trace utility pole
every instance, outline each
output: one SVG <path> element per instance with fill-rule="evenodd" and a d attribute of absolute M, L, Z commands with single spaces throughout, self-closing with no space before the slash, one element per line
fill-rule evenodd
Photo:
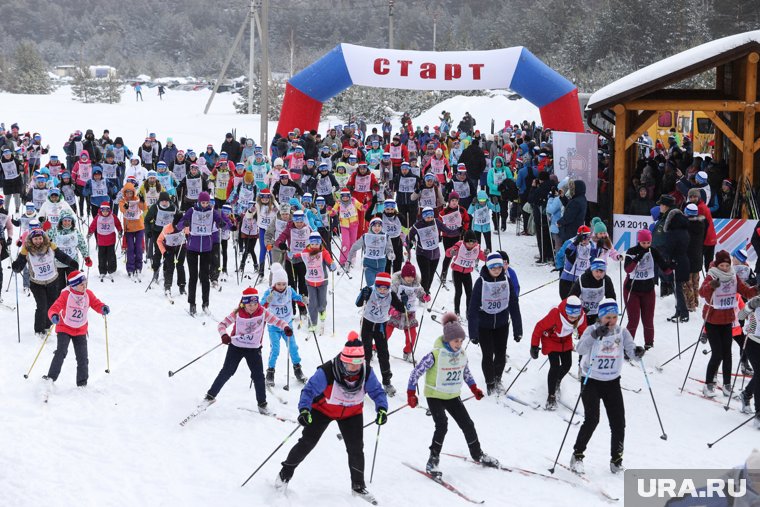
<path fill-rule="evenodd" d="M 392 49 L 394 48 L 394 42 L 393 35 L 394 31 L 393 26 L 393 14 L 394 0 L 389 0 L 389 48 Z"/>
<path fill-rule="evenodd" d="M 268 28 L 269 14 L 269 0 L 262 0 L 261 17 L 261 34 L 263 39 L 262 46 L 260 73 L 262 77 L 260 80 L 261 84 L 260 91 L 260 143 L 265 153 L 268 153 L 267 149 L 268 145 L 268 119 L 269 103 L 268 98 L 269 78 L 269 32 Z"/>
<path fill-rule="evenodd" d="M 294 60 L 294 29 L 295 28 L 291 27 L 290 32 L 290 61 L 289 74 L 289 78 L 293 78 L 294 68 L 293 62 Z"/>
<path fill-rule="evenodd" d="M 253 114 L 253 93 L 255 77 L 254 68 L 255 42 L 255 0 L 251 0 L 250 9 L 250 29 L 249 52 L 249 76 L 248 99 L 248 107 L 247 111 L 248 115 Z"/>
<path fill-rule="evenodd" d="M 437 27 L 437 23 L 439 15 L 438 10 L 436 9 L 433 14 L 433 51 L 437 50 L 436 49 L 436 41 Z"/>

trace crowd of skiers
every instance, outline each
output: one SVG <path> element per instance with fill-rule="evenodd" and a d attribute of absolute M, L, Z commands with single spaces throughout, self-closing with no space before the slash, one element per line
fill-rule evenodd
<path fill-rule="evenodd" d="M 654 228 L 638 231 L 636 247 L 617 253 L 602 219 L 589 220 L 584 181 L 558 181 L 552 170 L 551 131 L 526 122 L 487 136 L 474 129 L 475 121 L 469 114 L 455 131 L 444 111 L 442 126 L 414 128 L 409 117 L 392 136 L 354 123 L 329 129 L 324 136 L 296 129 L 274 139 L 269 154 L 250 139 L 237 140 L 228 132 L 218 154 L 211 143 L 199 154 L 148 135 L 133 154 L 120 137 L 75 131 L 64 145 L 61 158 L 42 144 L 40 134 L 20 134 L 17 124 L 0 139 L 0 260 L 12 256 L 12 267 L 36 301 L 34 331 L 44 339 L 56 324 L 59 348 L 46 379 L 55 381 L 71 340 L 78 360 L 77 384 L 86 385 L 86 314 L 89 307 L 106 316 L 109 310 L 86 286 L 92 248 L 96 248 L 99 279 L 113 281 L 121 250 L 128 278 L 141 283 L 144 264 L 151 270 L 150 284 L 161 283 L 169 299 L 175 286 L 187 298 L 189 315 L 196 316 L 197 284 L 201 286 L 201 309 L 208 313 L 211 288 L 226 281 L 230 270 L 241 280 L 249 257 L 254 271 L 236 309 L 218 324 L 221 341 L 228 346 L 223 367 L 207 392 L 204 402 L 213 403 L 244 357 L 249 367 L 260 412 L 265 413 L 282 340 L 297 379 L 305 384 L 298 408 L 304 434 L 283 463 L 277 484 L 286 485 L 331 420 L 337 420 L 346 441 L 353 491 L 366 496 L 361 430 L 363 394 L 368 393 L 377 406 L 377 425 L 387 421 L 387 396 L 395 396 L 388 341 L 396 328 L 404 332 L 403 359 L 416 365 L 406 385 L 409 407 L 418 405 L 417 382 L 425 377 L 424 394 L 436 425 L 426 472 L 436 476 L 449 413 L 466 435 L 472 459 L 490 467 L 499 463 L 484 453 L 459 394 L 464 381 L 478 400 L 484 396 L 468 367 L 462 340 L 480 346 L 485 396 L 503 395 L 508 335 L 520 343 L 523 333 L 518 275 L 503 244 L 508 223 L 521 235 L 536 236 L 536 263 L 559 270 L 559 304 L 532 327 L 530 356 L 547 355 L 547 410 L 556 410 L 562 379 L 570 372 L 574 351 L 580 355 L 585 415 L 572 455 L 572 468 L 581 474 L 585 449 L 599 420 L 599 401 L 604 402 L 612 432 L 610 467 L 613 472 L 623 471 L 624 411 L 619 379 L 624 359 L 641 358 L 654 344 L 655 285 L 672 288 L 678 300 L 673 322 L 686 322 L 703 297 L 704 335 L 713 348 L 705 379 L 704 396 L 716 396 L 715 375 L 723 364 L 722 392 L 729 395 L 733 342 L 739 343 L 744 371 L 760 368 L 760 336 L 755 315 L 760 303 L 745 249 L 714 252 L 715 236 L 700 173 L 688 180 L 688 204 L 682 209 L 671 193 L 660 196 Z M 297 315 L 314 337 L 325 332 L 328 285 L 360 265 L 363 284 L 355 302 L 363 317 L 341 353 L 306 379 L 293 330 Z M 451 275 L 455 312 L 441 316 L 443 331 L 430 353 L 415 357 L 421 309 L 434 302 Z M 626 273 L 621 308 L 607 266 L 620 261 Z M 743 408 L 748 411 L 753 395 L 757 407 L 759 385 L 752 381 L 742 393 Z M 266 368 L 261 354 L 265 329 L 270 333 L 270 353 Z M 633 344 L 641 321 L 644 346 Z M 376 354 L 379 374 L 368 366 Z M 624 311 L 629 320 L 623 328 L 619 315 Z"/>

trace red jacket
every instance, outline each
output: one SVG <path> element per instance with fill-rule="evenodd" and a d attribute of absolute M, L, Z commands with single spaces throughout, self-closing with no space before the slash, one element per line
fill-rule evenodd
<path fill-rule="evenodd" d="M 474 267 L 464 268 L 460 265 L 455 263 L 456 257 L 463 242 L 464 241 L 460 240 L 454 245 L 445 252 L 445 255 L 452 258 L 451 268 L 453 272 L 454 271 L 466 274 L 471 273 L 474 269 Z M 484 251 L 480 249 L 479 244 L 472 248 L 478 248 L 478 259 L 485 262 L 486 258 Z"/>
<path fill-rule="evenodd" d="M 717 235 L 714 226 L 713 222 L 713 218 L 710 210 L 704 202 L 700 200 L 698 206 L 698 215 L 704 216 L 706 220 L 706 226 L 705 237 L 703 245 L 706 246 L 715 246 L 717 243 Z"/>
<path fill-rule="evenodd" d="M 563 300 L 557 307 L 551 309 L 549 313 L 541 320 L 536 325 L 532 335 L 531 346 L 537 346 L 541 344 L 543 355 L 547 355 L 552 352 L 562 352 L 573 350 L 572 331 L 562 334 L 563 324 L 562 318 L 567 319 L 567 315 L 565 311 L 566 301 Z M 577 330 L 578 336 L 582 335 L 587 326 L 587 322 L 585 312 L 581 309 L 581 317 L 575 322 L 573 327 Z"/>
<path fill-rule="evenodd" d="M 448 237 L 458 237 L 465 231 L 470 230 L 470 217 L 465 208 L 459 205 L 458 208 L 450 208 L 447 203 L 438 213 L 438 217 L 442 219 L 443 216 L 454 212 L 458 210 L 461 216 L 462 225 L 455 235 L 443 231 L 443 236 Z"/>
<path fill-rule="evenodd" d="M 116 232 L 105 234 L 96 233 L 97 229 L 97 222 L 100 217 L 104 219 L 112 219 L 115 223 L 115 230 L 122 234 L 123 229 L 120 221 L 111 213 L 106 217 L 102 217 L 99 212 L 98 214 L 92 221 L 88 230 L 89 234 L 95 234 L 97 246 L 111 246 L 116 244 L 117 237 Z"/>
<path fill-rule="evenodd" d="M 352 192 L 352 196 L 360 202 L 364 204 L 372 198 L 373 190 L 378 187 L 378 183 L 376 177 L 371 171 L 367 173 L 370 175 L 370 190 L 367 192 L 360 192 L 355 189 L 356 181 L 356 177 L 360 176 L 356 170 L 355 172 L 351 174 L 347 182 L 346 187 Z"/>
<path fill-rule="evenodd" d="M 391 162 L 394 167 L 399 167 L 402 161 L 409 161 L 409 155 L 407 147 L 405 144 L 401 143 L 401 159 L 394 158 L 391 154 Z M 384 148 L 384 152 L 391 152 L 390 148 L 392 144 L 387 144 Z"/>
<path fill-rule="evenodd" d="M 735 308 L 723 309 L 715 309 L 712 305 L 712 296 L 715 289 L 711 286 L 712 276 L 708 274 L 705 278 L 699 290 L 699 295 L 705 299 L 706 303 L 703 307 L 702 314 L 703 318 L 707 323 L 719 325 L 733 324 L 736 315 Z M 757 295 L 757 290 L 746 285 L 737 277 L 737 287 L 736 292 L 747 300 Z"/>
<path fill-rule="evenodd" d="M 56 326 L 56 333 L 65 333 L 74 336 L 79 336 L 86 335 L 88 327 L 87 316 L 87 310 L 85 309 L 83 318 L 84 320 L 83 324 L 78 327 L 74 327 L 70 326 L 65 323 L 67 312 L 67 304 L 72 292 L 71 288 L 67 286 L 60 294 L 48 311 L 48 318 L 58 314 L 60 318 L 59 322 Z M 87 297 L 87 301 L 85 301 L 87 308 L 91 308 L 102 315 L 105 304 L 97 298 L 91 290 L 87 289 L 85 293 Z M 80 294 L 74 291 L 78 296 Z"/>

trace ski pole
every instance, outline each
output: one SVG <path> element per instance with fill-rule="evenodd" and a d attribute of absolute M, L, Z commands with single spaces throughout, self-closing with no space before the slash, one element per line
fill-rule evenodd
<path fill-rule="evenodd" d="M 20 322 L 19 309 L 18 286 L 18 273 L 14 272 L 15 285 L 16 299 L 16 306 L 17 328 L 17 333 L 18 343 L 20 343 Z"/>
<path fill-rule="evenodd" d="M 571 415 L 568 421 L 566 429 L 559 449 L 553 465 L 548 471 L 552 474 L 554 474 L 557 462 L 558 462 L 561 452 L 567 437 L 582 396 L 583 390 L 587 384 L 596 355 L 595 350 L 592 350 L 592 352 L 587 372 L 582 384 Z"/>
<path fill-rule="evenodd" d="M 705 330 L 706 325 L 706 321 L 709 316 L 711 309 L 710 309 L 705 317 L 701 328 L 700 335 L 695 343 L 695 349 L 693 354 L 682 385 L 680 391 L 682 394 L 685 387 L 685 384 L 688 378 L 689 373 L 694 361 L 698 347 L 697 344 L 699 343 L 701 335 Z"/>
<path fill-rule="evenodd" d="M 681 347 L 680 338 L 680 316 L 678 317 L 676 321 L 677 327 L 677 344 L 679 352 L 678 356 L 680 361 L 681 357 L 680 352 Z"/>
<path fill-rule="evenodd" d="M 235 266 L 236 278 L 236 282 L 239 287 L 240 284 L 240 278 L 238 258 L 238 252 L 237 243 L 238 239 L 235 234 L 232 234 L 231 237 L 233 241 L 233 246 L 235 257 Z M 232 232 L 237 232 L 236 230 Z"/>
<path fill-rule="evenodd" d="M 729 410 L 729 406 L 733 395 L 742 361 L 745 357 L 745 348 L 747 340 L 747 335 L 745 334 L 743 345 L 742 345 L 740 358 L 737 365 L 736 373 L 733 380 L 731 388 L 726 405 L 724 408 L 725 412 Z"/>
<path fill-rule="evenodd" d="M 371 468 L 370 483 L 372 483 L 373 478 L 378 447 L 379 441 L 380 430 L 382 426 L 378 425 L 375 444 L 374 448 L 372 465 Z"/>
<path fill-rule="evenodd" d="M 442 287 L 443 287 L 443 283 L 442 281 L 432 301 L 430 306 L 427 308 L 427 312 L 429 313 L 431 312 L 437 298 L 438 294 L 439 294 Z"/>
<path fill-rule="evenodd" d="M 662 364 L 658 366 L 656 366 L 656 368 L 659 372 L 663 372 L 663 367 L 680 356 L 680 354 L 681 354 L 687 351 L 691 348 L 696 346 L 699 342 L 699 338 L 697 341 L 688 347 L 685 348 L 681 350 L 675 355 L 666 361 Z"/>
<path fill-rule="evenodd" d="M 540 289 L 551 284 L 559 281 L 559 278 L 556 278 L 539 286 L 527 291 L 520 294 L 520 296 L 524 296 L 530 293 Z"/>
<path fill-rule="evenodd" d="M 539 371 L 547 364 L 549 360 L 548 355 L 544 362 L 540 366 L 538 371 Z"/>
<path fill-rule="evenodd" d="M 319 345 L 317 336 L 315 331 L 312 330 L 312 333 L 314 337 L 316 346 L 318 350 L 318 352 L 320 359 L 321 364 L 324 364 L 324 361 L 322 356 L 320 347 Z"/>
<path fill-rule="evenodd" d="M 200 359 L 208 354 L 222 345 L 223 345 L 223 343 L 219 343 L 214 347 L 191 361 L 178 369 L 174 371 L 169 371 L 167 376 L 171 377 L 175 375 L 175 374 L 189 366 Z"/>
<path fill-rule="evenodd" d="M 386 414 L 388 416 L 392 415 L 397 412 L 407 407 L 408 407 L 408 403 L 406 403 L 391 411 Z M 370 426 L 376 423 L 374 419 L 373 420 L 363 426 L 363 430 Z M 343 440 L 343 435 L 340 433 L 336 435 L 339 440 Z"/>
<path fill-rule="evenodd" d="M 756 417 L 753 413 L 750 417 L 735 427 L 712 443 L 707 443 L 708 448 L 712 448 L 716 444 L 737 430 L 741 427 L 753 420 Z"/>
<path fill-rule="evenodd" d="M 107 315 L 104 315 L 105 337 L 106 350 L 107 362 L 107 367 L 105 371 L 105 373 L 111 374 L 110 373 L 110 362 L 109 345 L 108 334 Z"/>
<path fill-rule="evenodd" d="M 504 393 L 504 397 L 505 396 L 507 395 L 514 384 L 523 372 L 526 371 L 528 364 L 532 359 L 530 356 L 527 361 L 507 388 Z"/>
<path fill-rule="evenodd" d="M 28 371 L 26 375 L 25 373 L 23 378 L 28 379 L 29 375 L 30 374 L 38 359 L 46 343 L 48 338 L 52 332 L 53 326 L 51 326 L 48 330 L 48 331 L 35 357 L 33 362 Z"/>
<path fill-rule="evenodd" d="M 297 425 L 284 439 L 272 452 L 241 485 L 243 488 L 250 480 L 274 455 L 301 427 L 300 425 Z"/>
<path fill-rule="evenodd" d="M 289 376 L 290 368 L 290 352 L 289 343 L 290 337 L 285 336 L 286 346 L 286 385 L 282 387 L 285 391 L 289 391 L 289 387 L 290 375 Z"/>
<path fill-rule="evenodd" d="M 332 296 L 332 337 L 335 337 L 335 288 L 334 271 L 332 271 L 331 274 L 331 280 L 333 288 L 331 296 Z"/>
<path fill-rule="evenodd" d="M 644 374 L 645 380 L 648 388 L 659 423 L 662 433 L 663 434 L 659 437 L 663 440 L 667 440 L 667 435 L 664 429 L 662 421 L 656 403 L 648 376 L 645 366 L 643 362 L 643 357 L 639 357 L 639 363 Z"/>

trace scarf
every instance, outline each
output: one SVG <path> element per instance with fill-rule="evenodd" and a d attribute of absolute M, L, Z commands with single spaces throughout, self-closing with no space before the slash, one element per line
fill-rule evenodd
<path fill-rule="evenodd" d="M 718 280 L 722 283 L 730 281 L 737 276 L 732 265 L 728 273 L 723 271 L 714 266 L 709 268 L 707 274 L 713 278 Z"/>
<path fill-rule="evenodd" d="M 355 373 L 351 373 L 346 370 L 345 365 L 337 356 L 333 361 L 333 374 L 336 382 L 338 382 L 344 389 L 348 393 L 353 393 L 358 391 L 363 388 L 364 380 L 366 376 L 365 371 L 366 365 L 362 364 L 361 369 Z"/>

